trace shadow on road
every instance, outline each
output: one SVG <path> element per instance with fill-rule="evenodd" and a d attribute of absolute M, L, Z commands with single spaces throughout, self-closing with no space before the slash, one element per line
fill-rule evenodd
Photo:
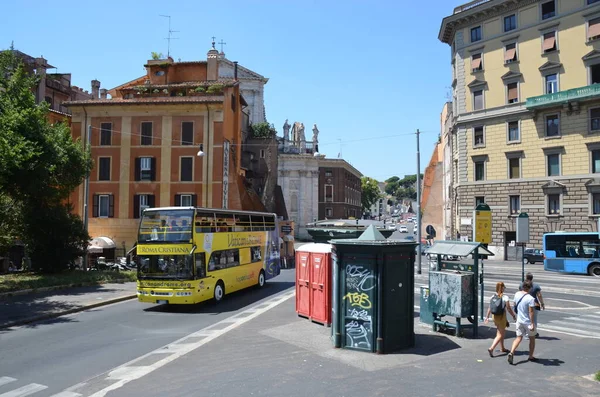
<path fill-rule="evenodd" d="M 169 304 L 156 305 L 143 310 L 149 312 L 179 313 L 194 314 L 217 314 L 237 311 L 245 307 L 253 304 L 261 300 L 277 294 L 294 286 L 295 282 L 288 281 L 274 282 L 267 282 L 263 288 L 250 288 L 225 295 L 224 299 L 218 304 L 211 300 L 194 305 L 167 305 Z"/>
<path fill-rule="evenodd" d="M 20 325 L 32 328 L 42 324 L 48 324 L 50 321 L 40 321 L 44 318 L 54 318 L 51 322 L 55 323 L 64 322 L 72 322 L 72 319 L 67 317 L 57 318 L 55 317 L 70 311 L 74 311 L 92 303 L 101 302 L 105 299 L 111 298 L 117 293 L 124 292 L 118 288 L 114 289 L 101 284 L 96 286 L 78 287 L 24 295 L 11 296 L 0 300 L 0 332 L 6 332 L 12 329 L 6 327 L 10 324 L 16 322 L 31 321 L 31 323 Z M 81 299 L 84 295 L 86 297 L 85 301 Z"/>

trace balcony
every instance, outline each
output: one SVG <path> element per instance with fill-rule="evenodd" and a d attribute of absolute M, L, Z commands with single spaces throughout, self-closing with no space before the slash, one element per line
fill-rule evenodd
<path fill-rule="evenodd" d="M 596 98 L 600 97 L 600 84 L 593 84 L 591 85 L 572 89 L 551 94 L 542 95 L 533 97 L 527 98 L 525 107 L 530 110 L 535 110 L 540 108 L 556 106 L 567 104 L 570 102 L 577 102 Z"/>

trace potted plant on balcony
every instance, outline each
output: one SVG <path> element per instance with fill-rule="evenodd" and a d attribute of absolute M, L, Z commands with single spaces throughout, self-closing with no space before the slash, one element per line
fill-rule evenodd
<path fill-rule="evenodd" d="M 214 85 L 210 85 L 206 91 L 209 94 L 215 94 L 222 93 L 224 86 L 223 84 L 212 84 Z"/>
<path fill-rule="evenodd" d="M 189 90 L 189 95 L 194 96 L 199 96 L 205 93 L 206 92 L 206 88 L 202 86 L 197 86 L 199 87 L 191 88 Z"/>

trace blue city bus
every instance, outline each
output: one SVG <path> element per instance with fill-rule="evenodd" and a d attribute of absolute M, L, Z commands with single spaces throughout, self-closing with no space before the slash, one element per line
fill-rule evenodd
<path fill-rule="evenodd" d="M 600 277 L 600 237 L 598 232 L 555 232 L 543 234 L 543 248 L 545 257 L 544 262 L 544 270 L 564 273 L 583 274 L 588 274 L 592 276 Z"/>

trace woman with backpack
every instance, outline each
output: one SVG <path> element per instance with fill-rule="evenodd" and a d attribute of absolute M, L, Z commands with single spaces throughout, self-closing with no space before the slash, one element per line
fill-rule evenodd
<path fill-rule="evenodd" d="M 492 296 L 485 320 L 485 324 L 487 324 L 491 313 L 493 315 L 493 319 L 497 329 L 497 334 L 491 346 L 488 350 L 490 357 L 493 357 L 494 350 L 499 343 L 502 351 L 500 352 L 507 353 L 510 351 L 504 347 L 504 341 L 506 330 L 509 324 L 507 317 L 506 310 L 510 313 L 514 321 L 516 321 L 516 316 L 509 303 L 509 297 L 504 294 L 505 286 L 503 282 L 498 282 L 496 285 L 496 293 Z"/>

